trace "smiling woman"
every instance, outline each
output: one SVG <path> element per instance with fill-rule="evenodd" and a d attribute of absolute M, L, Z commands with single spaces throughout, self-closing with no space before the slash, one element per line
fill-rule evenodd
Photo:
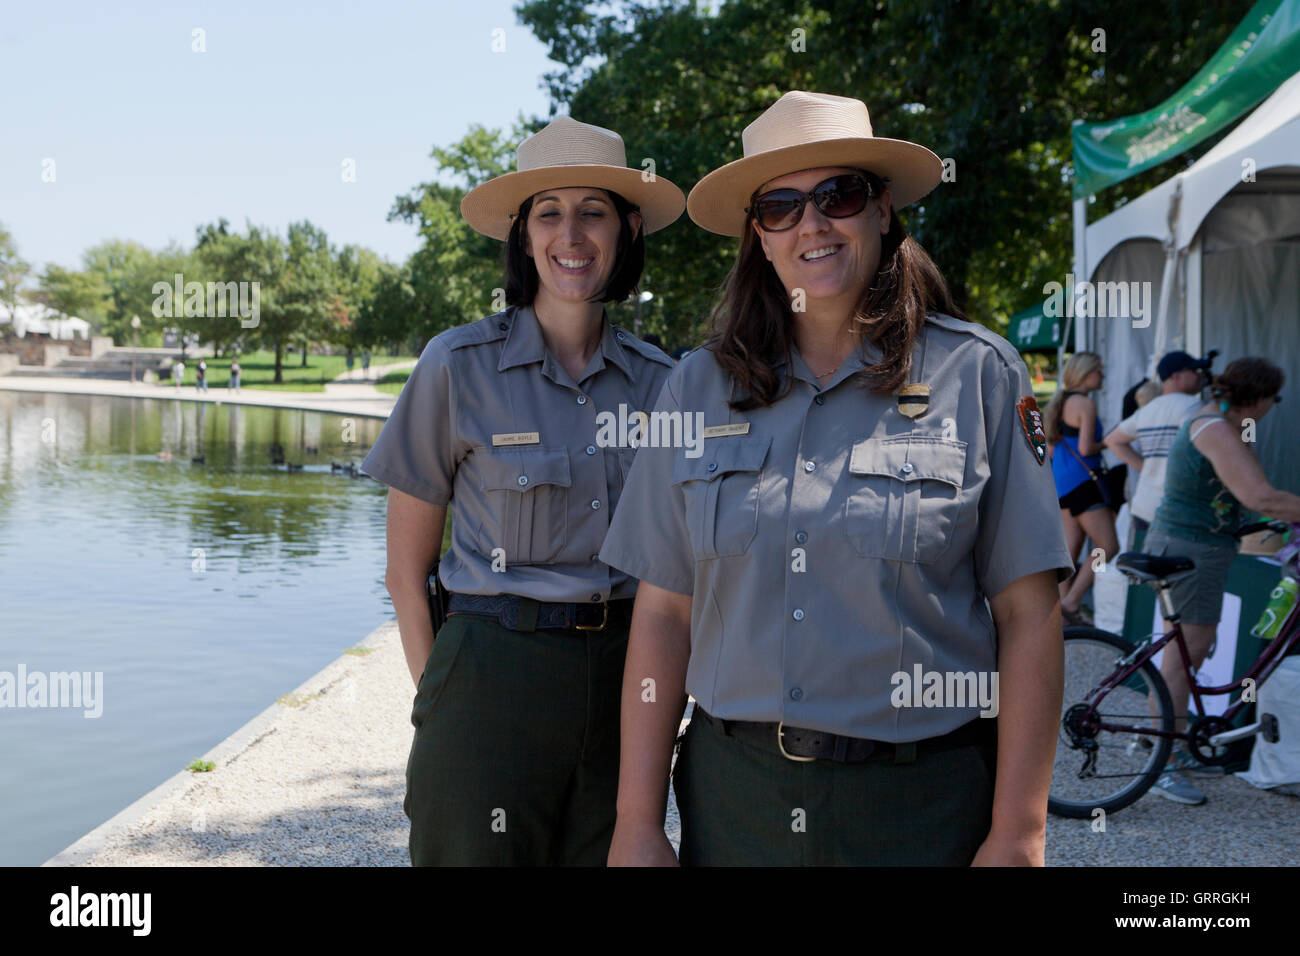
<path fill-rule="evenodd" d="M 837 96 L 792 91 L 743 131 L 745 157 L 710 173 L 692 190 L 687 207 L 698 225 L 742 240 L 704 348 L 688 354 L 670 375 L 656 412 L 704 411 L 705 454 L 695 461 L 676 448 L 643 447 L 600 558 L 641 580 L 627 657 L 618 823 L 610 855 L 611 863 L 674 863 L 663 829 L 666 782 L 675 733 L 687 693 L 697 702 L 672 775 L 680 813 L 683 865 L 1043 863 L 1046 804 L 1061 691 L 1061 630 L 1053 579 L 1070 570 L 1050 479 L 1031 428 L 1036 409 L 1025 365 L 1003 338 L 958 317 L 941 273 L 903 226 L 897 210 L 938 186 L 943 165 L 920 145 L 874 136 L 864 103 Z M 993 687 L 983 709 L 968 693 L 921 701 L 894 693 L 902 678 L 925 672 L 944 688 Z M 641 678 L 654 678 L 655 697 L 641 697 Z"/>
<path fill-rule="evenodd" d="M 683 193 L 660 176 L 648 183 L 626 165 L 622 139 L 610 131 L 561 117 L 518 146 L 518 171 L 482 184 L 465 196 L 461 212 L 476 231 L 507 241 L 506 311 L 435 337 L 420 359 L 363 470 L 390 485 L 387 576 L 410 672 L 417 686 L 405 808 L 411 820 L 410 859 L 418 864 L 602 864 L 613 832 L 618 746 L 618 705 L 635 580 L 596 559 L 632 462 L 633 450 L 597 440 L 602 415 L 651 407 L 673 363 L 662 352 L 611 326 L 602 306 L 635 292 L 644 257 L 644 234 L 670 224 L 684 209 Z M 430 568 L 450 593 L 448 618 L 437 632 L 425 597 Z M 453 516 L 451 547 L 439 564 L 438 550 L 448 509 Z"/>

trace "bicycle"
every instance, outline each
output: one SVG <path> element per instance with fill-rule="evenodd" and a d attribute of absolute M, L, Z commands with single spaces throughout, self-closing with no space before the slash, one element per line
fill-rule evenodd
<path fill-rule="evenodd" d="M 1162 635 L 1154 634 L 1135 645 L 1117 635 L 1084 625 L 1064 628 L 1065 692 L 1048 805 L 1049 811 L 1061 817 L 1088 818 L 1098 809 L 1110 813 L 1128 806 L 1145 794 L 1164 772 L 1174 739 L 1186 740 L 1190 752 L 1203 766 L 1220 766 L 1229 761 L 1228 745 L 1258 734 L 1275 743 L 1278 738 L 1276 717 L 1264 713 L 1250 726 L 1234 727 L 1232 721 L 1254 698 L 1246 689 L 1258 690 L 1300 640 L 1300 600 L 1296 601 L 1277 633 L 1241 679 L 1221 686 L 1200 686 L 1188 664 L 1184 635 L 1167 589 L 1196 570 L 1189 558 L 1127 552 L 1117 558 L 1117 568 L 1133 581 L 1155 587 L 1169 630 Z M 1176 732 L 1173 704 L 1166 684 L 1151 658 L 1173 642 L 1177 642 L 1188 677 L 1196 716 L 1189 712 L 1187 730 Z M 1255 531 L 1292 532 L 1291 541 L 1278 553 L 1283 567 L 1300 579 L 1300 525 L 1266 520 L 1242 527 L 1234 534 L 1238 539 Z M 1207 715 L 1201 697 L 1233 694 L 1243 692 L 1221 715 Z"/>

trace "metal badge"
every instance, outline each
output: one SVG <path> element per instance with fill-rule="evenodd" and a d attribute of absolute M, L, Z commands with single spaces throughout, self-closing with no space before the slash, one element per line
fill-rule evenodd
<path fill-rule="evenodd" d="M 922 384 L 910 384 L 901 388 L 898 394 L 898 408 L 901 414 L 909 418 L 915 419 L 925 413 L 929 408 L 930 386 Z"/>

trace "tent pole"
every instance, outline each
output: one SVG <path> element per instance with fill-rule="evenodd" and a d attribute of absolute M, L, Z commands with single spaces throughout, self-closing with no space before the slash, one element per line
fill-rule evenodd
<path fill-rule="evenodd" d="M 1073 200 L 1073 264 L 1074 286 L 1089 278 L 1087 270 L 1086 251 L 1087 197 Z M 1067 318 L 1058 348 L 1058 379 L 1063 366 L 1064 354 L 1068 346 L 1074 351 L 1086 347 L 1082 323 L 1075 327 L 1075 343 L 1069 343 L 1069 332 L 1071 328 L 1071 319 Z M 1067 304 L 1067 316 L 1074 316 L 1076 303 L 1072 301 Z"/>

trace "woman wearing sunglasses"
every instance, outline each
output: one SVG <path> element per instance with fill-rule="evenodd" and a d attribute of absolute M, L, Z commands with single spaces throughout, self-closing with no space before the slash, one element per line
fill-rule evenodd
<path fill-rule="evenodd" d="M 437 335 L 427 346 L 362 470 L 389 485 L 386 576 L 416 692 L 404 808 L 411 821 L 410 852 L 413 865 L 602 865 L 612 836 L 618 760 L 618 705 L 635 581 L 595 558 L 636 450 L 600 440 L 600 416 L 649 407 L 673 365 L 665 354 L 609 324 L 602 305 L 635 294 L 644 258 L 644 234 L 665 227 L 681 215 L 685 198 L 675 185 L 626 166 L 623 141 L 616 133 L 562 116 L 519 145 L 517 170 L 476 186 L 462 201 L 461 213 L 476 231 L 506 242 L 506 311 Z M 451 545 L 437 572 L 450 595 L 447 621 L 434 635 L 425 582 L 438 557 L 448 510 L 453 518 Z"/>
<path fill-rule="evenodd" d="M 904 229 L 896 211 L 930 192 L 941 180 L 942 162 L 923 146 L 874 137 L 865 105 L 842 97 L 792 91 L 743 131 L 744 158 L 709 173 L 688 197 L 691 219 L 712 232 L 741 237 L 739 255 L 714 313 L 711 340 L 678 364 L 659 398 L 658 413 L 703 413 L 703 450 L 643 447 L 600 557 L 641 580 L 625 669 L 618 816 L 610 863 L 673 863 L 663 824 L 673 742 L 688 693 L 696 702 L 672 780 L 682 818 L 682 864 L 950 864 L 1043 863 L 1046 804 L 1061 696 L 1061 632 L 1056 581 L 1069 570 L 1040 420 L 1024 364 L 1005 340 L 958 317 L 940 272 Z"/>

